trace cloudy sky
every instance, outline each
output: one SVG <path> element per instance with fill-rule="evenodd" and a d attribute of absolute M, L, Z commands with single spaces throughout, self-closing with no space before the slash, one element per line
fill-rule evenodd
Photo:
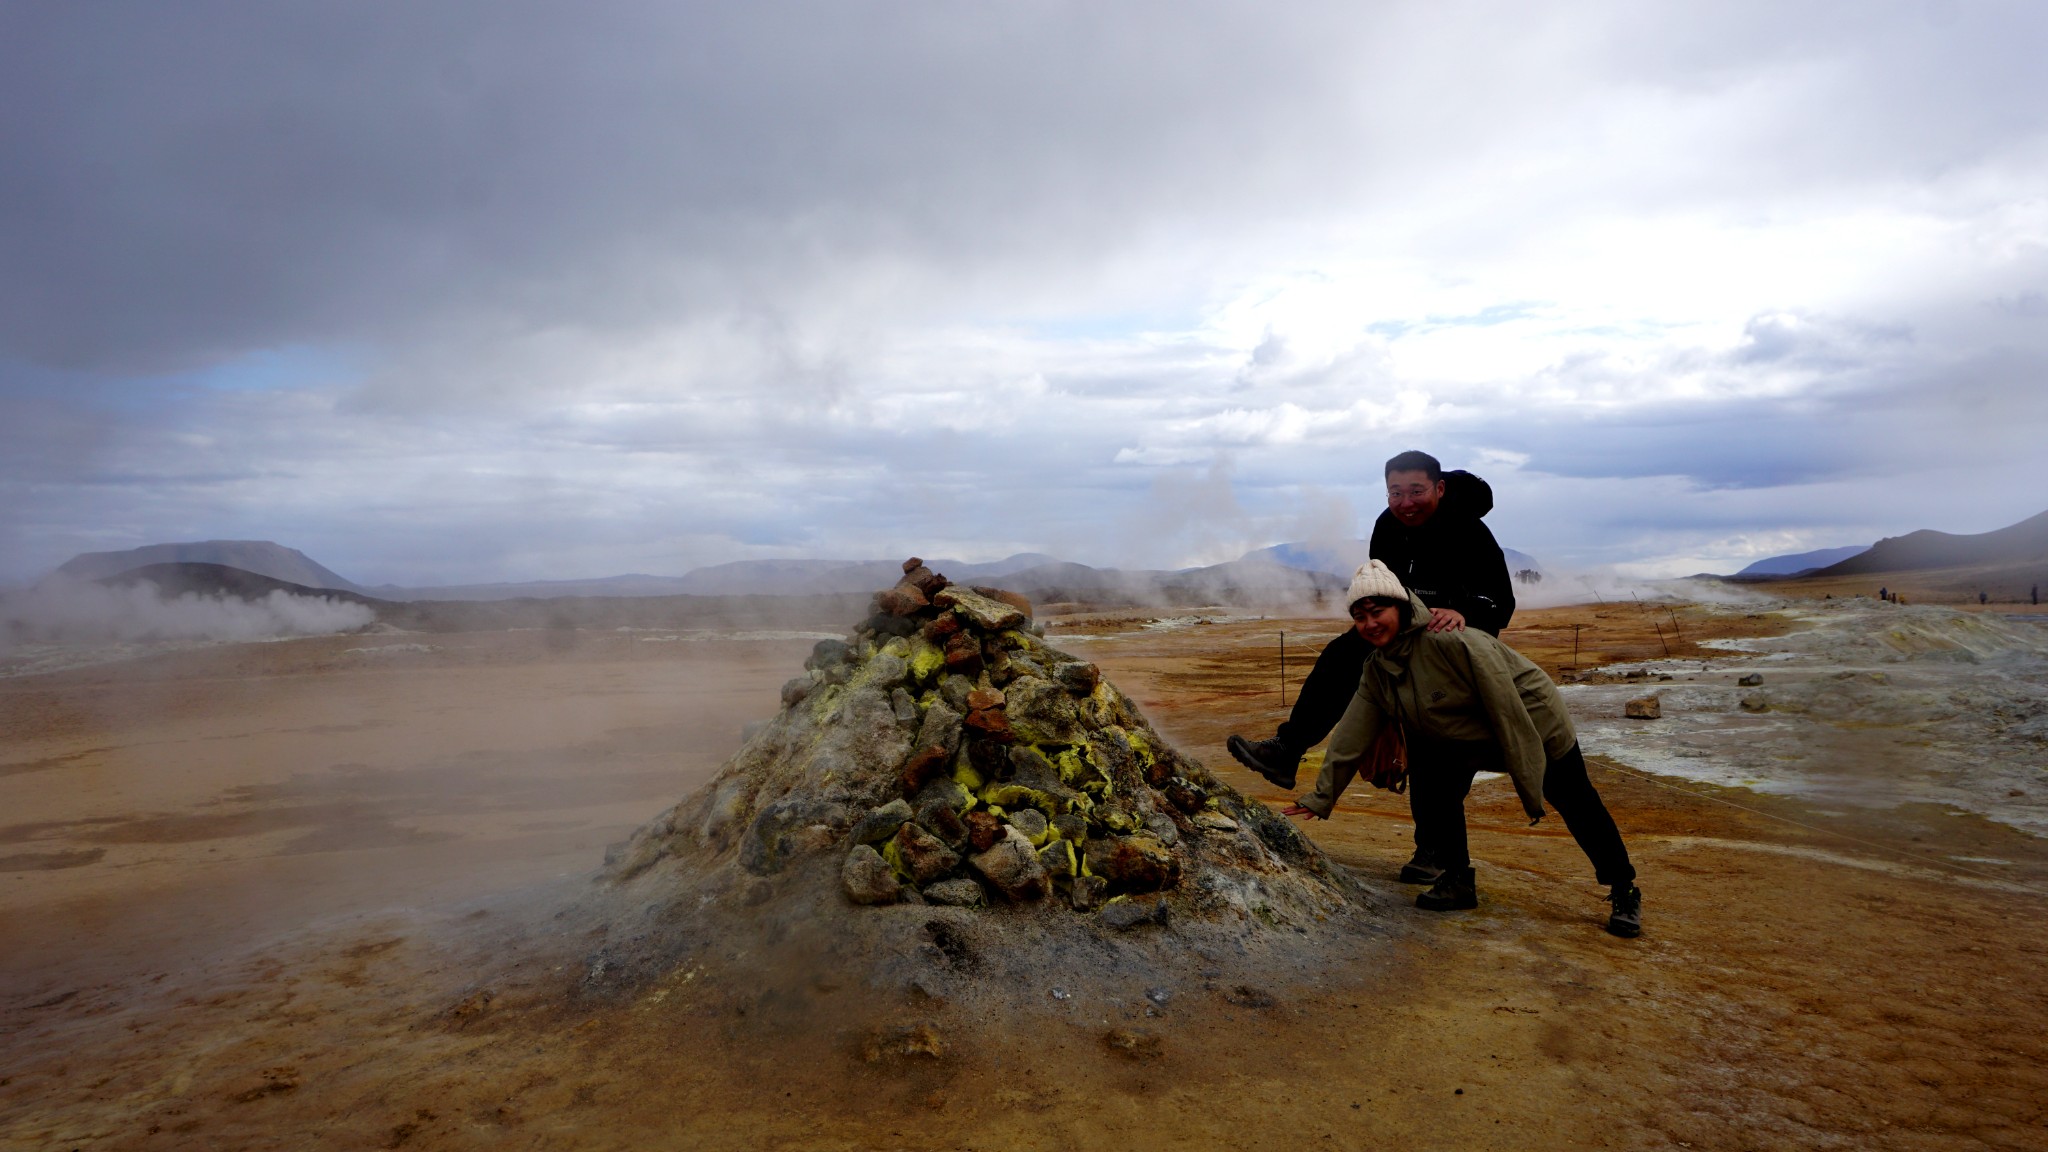
<path fill-rule="evenodd" d="M 1057 554 L 1097 565 L 1205 564 L 1283 540 L 1352 535 L 1370 526 L 1386 456 L 1418 445 L 1493 482 L 1497 537 L 1554 565 L 1665 576 L 1929 527 L 1980 533 L 2048 508 L 2048 5 L 2024 3 L 1615 4 L 616 2 L 80 3 L 0 2 L 0 580 L 29 580 L 78 551 L 207 538 L 273 538 L 363 582 L 426 583 L 666 572 L 748 557 Z"/>

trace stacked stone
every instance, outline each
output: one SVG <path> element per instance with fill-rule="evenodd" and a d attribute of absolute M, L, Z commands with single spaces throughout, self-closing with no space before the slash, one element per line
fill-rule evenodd
<path fill-rule="evenodd" d="M 1237 828 L 1209 797 L 1215 781 L 1151 738 L 1126 699 L 1101 680 L 1097 668 L 1046 645 L 1026 598 L 997 588 L 955 586 L 913 557 L 898 585 L 875 596 L 873 612 L 848 642 L 821 641 L 805 675 L 785 686 L 784 703 L 796 705 L 821 686 L 880 674 L 900 681 L 890 691 L 900 719 L 917 730 L 895 781 L 897 795 L 868 811 L 852 828 L 840 876 L 849 899 L 865 904 L 919 901 L 964 906 L 1058 900 L 1079 911 L 1093 911 L 1122 897 L 1172 890 L 1183 875 L 1182 838 Z"/>
<path fill-rule="evenodd" d="M 729 864 L 754 878 L 732 888 L 764 902 L 810 879 L 834 884 L 855 904 L 1025 905 L 1095 912 L 1112 928 L 1164 922 L 1169 903 L 1196 918 L 1241 917 L 1270 925 L 1324 917 L 1345 901 L 1323 857 L 1287 820 L 1230 789 L 1156 735 L 1128 699 L 1093 666 L 1047 645 L 1025 598 L 996 588 L 956 586 L 912 558 L 895 586 L 876 595 L 869 614 L 846 638 L 818 642 L 800 675 L 783 686 L 781 712 L 756 730 L 713 780 L 607 852 L 607 878 L 626 883 L 671 859 L 714 873 Z"/>

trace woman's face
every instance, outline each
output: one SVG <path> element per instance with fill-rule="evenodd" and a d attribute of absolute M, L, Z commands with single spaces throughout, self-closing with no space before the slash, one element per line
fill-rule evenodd
<path fill-rule="evenodd" d="M 1351 607 L 1350 612 L 1354 627 L 1359 636 L 1375 648 L 1383 647 L 1393 639 L 1400 629 L 1400 615 L 1397 607 L 1377 604 L 1370 600 L 1362 600 Z"/>

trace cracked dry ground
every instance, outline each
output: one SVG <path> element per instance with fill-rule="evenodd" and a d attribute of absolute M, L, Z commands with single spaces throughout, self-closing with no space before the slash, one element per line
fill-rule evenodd
<path fill-rule="evenodd" d="M 0 1141 L 21 1148 L 345 1147 L 1270 1148 L 2048 1148 L 2048 856 L 2037 841 L 1975 818 L 1912 810 L 1828 817 L 1794 801 L 1646 777 L 1595 756 L 1594 778 L 1629 839 L 1647 896 L 1645 937 L 1624 943 L 1598 930 L 1606 907 L 1561 828 L 1524 828 L 1504 780 L 1482 781 L 1469 807 L 1483 903 L 1476 913 L 1433 917 L 1407 905 L 1413 891 L 1380 879 L 1385 943 L 1331 959 L 1320 983 L 1260 988 L 1178 986 L 1164 1005 L 1060 1002 L 978 1034 L 916 1035 L 892 1049 L 814 1005 L 802 1012 L 737 994 L 739 962 L 710 955 L 625 1005 L 565 1008 L 554 966 L 578 955 L 544 911 L 578 884 L 553 878 L 712 772 L 808 645 L 717 652 L 675 644 L 615 655 L 594 644 L 564 656 L 481 636 L 461 659 L 423 654 L 404 667 L 340 676 L 321 662 L 322 641 L 267 645 L 240 665 L 204 669 L 220 686 L 127 728 L 47 683 L 34 709 L 9 712 L 8 764 L 155 740 L 208 750 L 214 791 L 151 792 L 26 843 L 0 844 L 0 855 L 54 859 L 107 846 L 104 859 L 0 877 L 7 953 L 0 1021 Z M 1286 798 L 1227 761 L 1221 737 L 1276 720 L 1274 622 L 1244 622 L 1058 643 L 1099 664 L 1177 744 L 1269 804 Z M 1409 849 L 1404 799 L 1365 790 L 1309 831 L 1342 862 L 1373 878 L 1390 877 Z M 260 810 L 247 832 L 140 852 L 115 821 Z M 118 753 L 0 777 L 6 788 L 76 786 L 66 772 L 122 772 Z M 316 742 L 356 738 L 306 730 L 378 723 L 390 743 L 321 756 Z M 1540 611 L 1522 616 L 1521 644 L 1553 665 L 1555 621 Z M 1683 616 L 1689 639 L 1771 623 L 1705 612 Z M 344 760 L 348 772 L 263 775 L 295 750 L 309 766 Z M 507 949 L 535 958 L 505 979 L 474 983 Z M 1594 659 L 1640 655 L 1612 621 Z M 1300 637 L 1326 638 L 1333 623 L 1287 621 L 1293 665 Z M 527 755 L 481 757 L 508 723 Z M 818 975 L 818 1005 L 861 996 Z M 34 738 L 32 715 L 61 718 L 66 730 Z M 262 906 L 219 911 L 222 890 Z M 673 716 L 678 691 L 705 701 Z"/>

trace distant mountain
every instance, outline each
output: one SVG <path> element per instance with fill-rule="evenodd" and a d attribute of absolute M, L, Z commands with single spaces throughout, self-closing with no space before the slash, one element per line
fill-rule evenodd
<path fill-rule="evenodd" d="M 1821 569 L 1812 575 L 1827 577 L 1918 570 L 2008 564 L 2023 564 L 2048 560 L 2048 511 L 2005 528 L 1974 535 L 1957 535 L 1930 530 L 1916 531 L 1900 537 L 1882 539 L 1863 553 Z"/>
<path fill-rule="evenodd" d="M 229 596 L 246 600 L 262 599 L 277 591 L 293 595 L 334 599 L 361 604 L 372 608 L 391 607 L 387 602 L 346 590 L 305 585 L 226 565 L 200 562 L 169 562 L 128 569 L 96 579 L 97 583 L 113 586 L 125 586 L 146 582 L 154 585 L 165 595 Z"/>
<path fill-rule="evenodd" d="M 1260 560 L 1306 571 L 1325 572 L 1349 579 L 1358 567 L 1370 560 L 1368 539 L 1344 541 L 1304 542 L 1281 544 L 1247 553 L 1241 559 L 1247 561 Z M 1505 546 L 1502 550 L 1511 574 L 1527 571 L 1543 572 L 1544 568 L 1535 558 Z"/>
<path fill-rule="evenodd" d="M 1795 554 L 1775 556 L 1754 562 L 1737 573 L 1737 577 L 1776 576 L 1797 575 L 1833 565 L 1868 551 L 1870 546 L 1859 545 L 1817 550 Z"/>
<path fill-rule="evenodd" d="M 80 554 L 59 567 L 54 575 L 80 580 L 97 580 L 153 565 L 170 564 L 205 564 L 225 566 L 307 588 L 340 590 L 360 593 L 366 590 L 310 559 L 300 551 L 268 541 L 211 541 L 151 545 L 124 551 Z"/>

